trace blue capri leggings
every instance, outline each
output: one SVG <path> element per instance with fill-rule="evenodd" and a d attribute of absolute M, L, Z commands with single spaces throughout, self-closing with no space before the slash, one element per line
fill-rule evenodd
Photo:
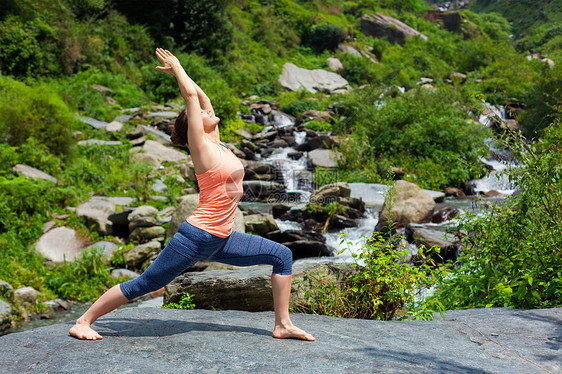
<path fill-rule="evenodd" d="M 239 266 L 248 266 L 262 264 L 268 264 L 273 266 L 273 273 L 287 275 L 292 273 L 292 252 L 285 246 L 270 240 L 257 236 L 233 231 L 229 237 L 223 238 L 211 234 L 184 221 L 178 231 L 151 265 L 137 278 L 120 284 L 120 288 L 123 294 L 130 300 L 163 287 L 199 260 L 204 258 L 223 263 Z"/>

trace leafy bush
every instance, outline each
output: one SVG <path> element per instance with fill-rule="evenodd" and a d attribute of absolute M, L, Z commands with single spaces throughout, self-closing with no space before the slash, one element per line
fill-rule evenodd
<path fill-rule="evenodd" d="M 421 247 L 418 255 L 422 260 L 419 266 L 412 266 L 399 260 L 408 253 L 405 248 L 398 248 L 390 241 L 379 234 L 367 243 L 358 254 L 353 254 L 355 271 L 338 281 L 328 281 L 316 274 L 307 274 L 311 279 L 313 287 L 305 293 L 305 300 L 301 305 L 294 306 L 294 311 L 350 318 L 358 318 L 384 320 L 411 318 L 420 319 L 433 319 L 432 312 L 443 310 L 438 302 L 424 303 L 416 302 L 416 298 L 420 295 L 422 287 L 429 287 L 444 275 L 444 270 L 436 265 L 431 259 L 426 258 Z"/>
<path fill-rule="evenodd" d="M 530 86 L 528 90 L 525 94 L 525 101 L 528 106 L 527 111 L 523 114 L 522 125 L 527 134 L 534 137 L 540 135 L 546 126 L 551 123 L 556 122 L 560 123 L 562 120 L 562 67 L 559 63 L 553 69 L 543 66 L 540 74 Z"/>
<path fill-rule="evenodd" d="M 323 23 L 318 25 L 314 25 L 310 30 L 305 40 L 311 46 L 318 51 L 331 50 L 335 50 L 339 44 L 343 41 L 345 36 L 345 32 L 340 26 L 332 24 L 327 23 Z"/>
<path fill-rule="evenodd" d="M 559 306 L 562 302 L 562 258 L 559 253 L 562 245 L 562 128 L 558 122 L 546 129 L 544 138 L 529 146 L 521 139 L 513 138 L 511 146 L 522 165 L 510 168 L 509 175 L 521 189 L 518 195 L 509 198 L 505 204 L 488 206 L 485 215 L 476 217 L 467 214 L 462 224 L 463 230 L 474 234 L 463 238 L 464 249 L 459 259 L 459 267 L 452 270 L 450 277 L 441 280 L 433 300 L 438 300 L 448 309 L 483 307 L 545 308 Z"/>
<path fill-rule="evenodd" d="M 463 101 L 461 96 L 451 89 L 432 92 L 422 89 L 417 89 L 395 97 L 387 96 L 380 90 L 368 90 L 342 98 L 340 114 L 350 120 L 336 122 L 333 126 L 336 133 L 352 132 L 352 139 L 345 142 L 341 148 L 346 157 L 342 170 L 356 170 L 365 169 L 365 165 L 375 165 L 386 159 L 398 166 L 404 167 L 406 174 L 413 175 L 420 172 L 424 163 L 441 176 L 438 180 L 416 180 L 426 188 L 441 188 L 451 185 L 462 185 L 470 178 L 479 176 L 481 172 L 478 156 L 482 154 L 483 140 L 486 133 L 482 126 L 468 121 L 468 112 L 460 105 L 450 105 L 456 99 Z M 374 103 L 367 106 L 363 103 Z"/>
<path fill-rule="evenodd" d="M 0 139 L 6 139 L 11 146 L 18 146 L 23 144 L 30 138 L 34 138 L 40 143 L 45 145 L 55 155 L 67 155 L 73 142 L 71 130 L 75 127 L 76 121 L 71 111 L 61 98 L 45 84 L 38 84 L 31 87 L 19 82 L 0 76 Z"/>
<path fill-rule="evenodd" d="M 17 75 L 30 75 L 38 71 L 43 66 L 43 52 L 36 38 L 37 34 L 37 30 L 31 26 L 25 24 L 15 17 L 9 17 L 0 24 L 0 70 L 9 73 Z"/>

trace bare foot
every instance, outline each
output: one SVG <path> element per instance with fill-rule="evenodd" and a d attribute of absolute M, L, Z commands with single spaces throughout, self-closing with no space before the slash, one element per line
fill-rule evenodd
<path fill-rule="evenodd" d="M 90 324 L 77 320 L 75 325 L 69 330 L 69 334 L 79 339 L 88 340 L 101 340 L 103 337 L 90 327 Z"/>
<path fill-rule="evenodd" d="M 291 324 L 292 325 L 284 326 L 280 325 L 276 325 L 272 335 L 275 338 L 284 339 L 289 338 L 293 338 L 310 341 L 314 341 L 316 339 L 311 335 L 295 326 Z"/>

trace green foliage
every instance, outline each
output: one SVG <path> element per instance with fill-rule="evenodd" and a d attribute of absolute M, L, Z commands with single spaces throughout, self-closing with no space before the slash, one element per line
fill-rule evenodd
<path fill-rule="evenodd" d="M 556 28 L 561 24 L 562 18 L 562 0 L 555 0 L 546 2 L 535 0 L 527 0 L 514 2 L 507 0 L 488 1 L 486 0 L 477 0 L 470 3 L 470 9 L 476 12 L 485 13 L 497 12 L 507 19 L 513 26 L 513 33 L 519 49 L 524 50 L 529 49 L 535 51 L 540 51 L 550 38 L 560 35 Z"/>
<path fill-rule="evenodd" d="M 530 86 L 525 95 L 525 101 L 528 107 L 522 118 L 522 125 L 526 133 L 531 136 L 535 137 L 540 134 L 548 124 L 555 122 L 561 123 L 562 119 L 562 67 L 559 63 L 553 69 L 543 66 L 540 74 Z"/>
<path fill-rule="evenodd" d="M 331 50 L 335 50 L 339 44 L 343 41 L 345 36 L 345 32 L 340 26 L 332 24 L 327 23 L 323 23 L 318 25 L 314 25 L 310 30 L 305 40 L 311 46 L 318 51 Z"/>
<path fill-rule="evenodd" d="M 514 134 L 509 144 L 521 164 L 509 170 L 509 174 L 522 191 L 504 204 L 487 207 L 485 215 L 476 217 L 467 214 L 462 225 L 463 231 L 475 233 L 463 239 L 464 249 L 459 259 L 460 267 L 453 269 L 450 277 L 441 280 L 433 300 L 439 300 L 448 309 L 485 307 L 545 308 L 559 306 L 562 302 L 562 258 L 560 251 L 562 244 L 562 128 L 558 122 L 546 129 L 544 138 L 529 146 Z"/>
<path fill-rule="evenodd" d="M 17 75 L 29 75 L 40 68 L 43 63 L 43 52 L 36 38 L 38 31 L 30 25 L 26 25 L 17 18 L 13 17 L 9 17 L 0 24 L 0 70 Z"/>
<path fill-rule="evenodd" d="M 195 304 L 193 300 L 194 295 L 184 292 L 181 297 L 179 303 L 169 303 L 162 306 L 162 308 L 171 309 L 177 309 L 190 310 L 195 309 Z"/>
<path fill-rule="evenodd" d="M 381 74 L 381 69 L 375 64 L 367 58 L 354 55 L 350 53 L 344 53 L 340 55 L 341 61 L 345 68 L 344 77 L 350 82 L 358 85 L 369 84 L 374 84 L 378 82 L 382 79 Z"/>
<path fill-rule="evenodd" d="M 120 114 L 120 109 L 126 108 L 137 107 L 148 101 L 148 96 L 133 82 L 123 74 L 117 74 L 105 71 L 103 72 L 96 68 L 93 68 L 73 75 L 63 80 L 51 80 L 50 85 L 56 89 L 68 104 L 77 109 L 84 115 L 111 122 L 115 117 Z M 111 91 L 106 94 L 118 103 L 115 105 L 110 105 L 106 100 L 103 93 L 93 88 L 93 85 L 100 85 L 109 88 Z"/>
<path fill-rule="evenodd" d="M 49 270 L 47 284 L 50 289 L 62 298 L 80 301 L 95 301 L 99 295 L 112 286 L 120 283 L 122 279 L 112 278 L 110 274 L 111 268 L 107 266 L 99 248 L 93 248 L 95 249 L 83 251 L 80 257 L 71 262 L 65 262 Z"/>
<path fill-rule="evenodd" d="M 45 84 L 40 84 L 29 86 L 6 77 L 0 76 L 0 138 L 7 140 L 10 145 L 17 146 L 24 144 L 30 138 L 36 139 L 39 143 L 43 144 L 55 155 L 67 155 L 70 147 L 73 142 L 71 130 L 76 127 L 76 121 L 66 103 Z"/>
<path fill-rule="evenodd" d="M 402 95 L 381 97 L 381 90 L 369 90 L 344 97 L 342 103 L 343 111 L 339 114 L 351 119 L 334 124 L 334 129 L 338 134 L 352 130 L 352 139 L 340 147 L 346 156 L 342 170 L 354 170 L 365 169 L 365 165 L 375 166 L 385 159 L 397 166 L 402 166 L 407 174 L 414 175 L 423 171 L 425 166 L 442 176 L 438 180 L 431 178 L 427 180 L 421 178 L 416 182 L 428 188 L 441 188 L 451 185 L 462 185 L 469 178 L 477 176 L 481 173 L 478 157 L 482 152 L 482 144 L 486 133 L 481 126 L 468 121 L 468 114 L 462 106 L 449 104 L 455 99 L 463 100 L 459 94 L 450 89 L 433 92 L 422 89 L 416 89 Z M 387 167 L 375 171 L 383 178 L 387 176 L 380 173 Z M 364 102 L 372 102 L 376 105 L 366 106 Z M 426 172 L 424 177 L 431 173 Z"/>
<path fill-rule="evenodd" d="M 311 130 L 327 133 L 331 131 L 332 129 L 332 125 L 328 122 L 322 122 L 315 120 L 314 120 L 307 122 L 305 125 L 305 127 Z"/>
<path fill-rule="evenodd" d="M 444 275 L 445 271 L 424 255 L 422 247 L 418 255 L 422 260 L 419 266 L 413 266 L 399 260 L 408 252 L 405 248 L 398 248 L 390 241 L 378 234 L 367 243 L 358 254 L 352 255 L 355 259 L 354 265 L 355 271 L 343 279 L 330 281 L 325 277 L 321 277 L 316 274 L 307 274 L 312 280 L 313 287 L 306 292 L 305 296 L 306 300 L 300 305 L 294 306 L 295 311 L 349 318 L 357 318 L 385 320 L 410 318 L 419 319 L 433 319 L 432 313 L 443 310 L 441 305 L 437 302 L 427 303 L 420 303 L 415 300 L 420 297 L 421 287 L 429 287 Z"/>

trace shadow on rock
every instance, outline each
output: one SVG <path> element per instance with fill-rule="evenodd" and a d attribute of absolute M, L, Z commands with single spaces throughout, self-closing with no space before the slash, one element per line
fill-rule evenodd
<path fill-rule="evenodd" d="M 408 362 L 411 368 L 418 366 L 420 372 L 429 372 L 455 374 L 483 374 L 492 373 L 495 371 L 487 371 L 473 368 L 473 367 L 461 365 L 457 362 L 453 362 L 440 359 L 436 356 L 418 353 L 414 354 L 410 351 L 382 350 L 372 347 L 368 347 L 360 350 L 376 358 L 377 360 L 384 361 L 389 367 L 394 366 L 391 362 L 396 362 L 395 367 L 398 368 L 403 367 L 404 362 Z M 411 372 L 415 372 L 413 369 Z"/>
<path fill-rule="evenodd" d="M 106 318 L 96 322 L 92 327 L 103 336 L 136 337 L 158 337 L 169 336 L 196 331 L 211 331 L 222 332 L 226 331 L 235 332 L 244 332 L 271 337 L 272 332 L 267 330 L 242 326 L 237 326 L 209 323 L 189 322 L 178 320 L 140 319 L 129 319 L 125 320 L 117 318 Z"/>

